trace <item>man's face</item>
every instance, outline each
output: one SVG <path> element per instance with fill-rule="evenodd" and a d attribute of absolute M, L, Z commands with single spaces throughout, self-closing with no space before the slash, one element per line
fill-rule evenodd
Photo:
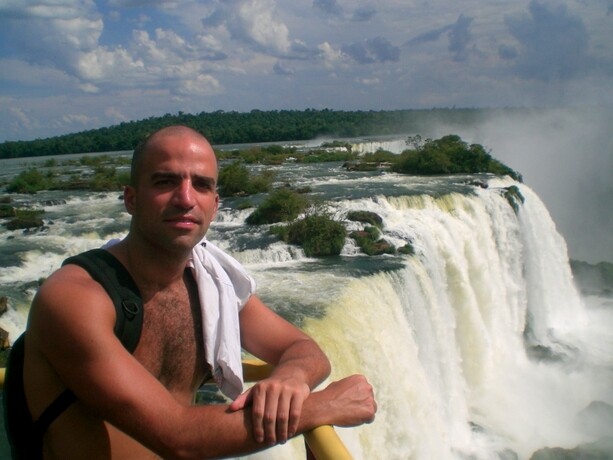
<path fill-rule="evenodd" d="M 217 162 L 213 151 L 209 144 L 202 139 L 187 131 L 173 133 L 162 136 L 153 141 L 142 158 L 135 185 L 127 187 L 124 196 L 127 211 L 133 216 L 131 232 L 148 243 L 161 249 L 185 251 L 190 250 L 203 238 L 215 216 L 218 206 L 219 197 L 216 191 L 217 173 Z"/>

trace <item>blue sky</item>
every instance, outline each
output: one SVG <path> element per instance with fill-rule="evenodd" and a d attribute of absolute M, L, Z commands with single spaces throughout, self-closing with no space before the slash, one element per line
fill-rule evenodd
<path fill-rule="evenodd" d="M 327 108 L 349 110 L 464 107 L 613 105 L 613 0 L 394 0 L 311 0 L 307 1 L 243 0 L 207 1 L 117 0 L 0 0 L 0 140 L 24 140 L 84 130 L 167 113 L 227 110 Z"/>

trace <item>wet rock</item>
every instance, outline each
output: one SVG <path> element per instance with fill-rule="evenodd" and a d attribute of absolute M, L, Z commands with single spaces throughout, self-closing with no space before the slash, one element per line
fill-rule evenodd
<path fill-rule="evenodd" d="M 382 227 L 383 221 L 381 217 L 377 214 L 373 212 L 369 211 L 352 211 L 347 214 L 347 219 L 351 221 L 366 223 L 373 225 L 380 228 Z"/>
<path fill-rule="evenodd" d="M 602 401 L 592 401 L 587 407 L 578 414 L 574 425 L 583 432 L 599 438 L 603 438 L 608 437 L 613 438 L 613 405 L 607 403 Z"/>
<path fill-rule="evenodd" d="M 0 296 L 0 316 L 6 312 L 8 308 L 8 300 L 6 296 L 2 296 L 1 298 Z"/>
<path fill-rule="evenodd" d="M 53 200 L 47 200 L 42 202 L 41 205 L 44 206 L 53 206 L 62 205 L 66 204 L 66 200 L 60 199 L 57 199 Z"/>
<path fill-rule="evenodd" d="M 16 211 L 14 207 L 10 205 L 6 204 L 0 204 L 0 218 L 15 217 L 16 215 Z"/>
<path fill-rule="evenodd" d="M 549 447 L 538 450 L 530 457 L 530 460 L 613 460 L 613 440 L 609 439 L 604 439 L 598 442 L 583 444 L 571 449 L 566 449 L 558 447 Z"/>
<path fill-rule="evenodd" d="M 36 228 L 40 228 L 44 226 L 44 222 L 42 218 L 33 216 L 29 216 L 25 217 L 18 217 L 6 223 L 7 230 L 29 229 Z"/>

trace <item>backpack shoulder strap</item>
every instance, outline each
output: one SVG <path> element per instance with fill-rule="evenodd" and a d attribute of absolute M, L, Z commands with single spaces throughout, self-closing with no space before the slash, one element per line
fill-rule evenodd
<path fill-rule="evenodd" d="M 93 249 L 68 258 L 61 265 L 75 264 L 85 269 L 93 279 L 103 286 L 112 300 L 116 310 L 116 321 L 114 332 L 128 351 L 133 354 L 140 338 L 143 319 L 143 303 L 139 290 L 130 274 L 120 261 L 107 251 L 102 249 Z"/>

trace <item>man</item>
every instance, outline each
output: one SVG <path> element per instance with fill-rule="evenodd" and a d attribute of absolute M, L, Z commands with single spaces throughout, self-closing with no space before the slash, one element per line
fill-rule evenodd
<path fill-rule="evenodd" d="M 201 242 L 217 212 L 219 198 L 216 191 L 217 163 L 213 150 L 204 137 L 187 127 L 173 126 L 154 133 L 134 152 L 131 183 L 124 190 L 124 205 L 133 218 L 127 238 L 107 249 L 129 271 L 139 290 L 144 304 L 144 320 L 139 341 L 133 354 L 128 353 L 113 331 L 117 314 L 108 293 L 78 265 L 67 264 L 45 280 L 33 302 L 25 335 L 24 384 L 25 395 L 32 418 L 36 420 L 56 397 L 68 388 L 77 399 L 50 424 L 43 437 L 44 459 L 198 459 L 240 455 L 282 443 L 294 435 L 323 424 L 351 426 L 373 421 L 376 407 L 371 387 L 361 375 L 334 382 L 322 391 L 311 391 L 329 375 L 330 363 L 314 341 L 268 309 L 254 294 L 250 296 L 239 313 L 241 347 L 275 366 L 273 374 L 236 398 L 230 405 L 192 406 L 195 393 L 210 370 L 205 362 L 201 310 L 197 285 L 188 266 L 195 246 Z"/>

